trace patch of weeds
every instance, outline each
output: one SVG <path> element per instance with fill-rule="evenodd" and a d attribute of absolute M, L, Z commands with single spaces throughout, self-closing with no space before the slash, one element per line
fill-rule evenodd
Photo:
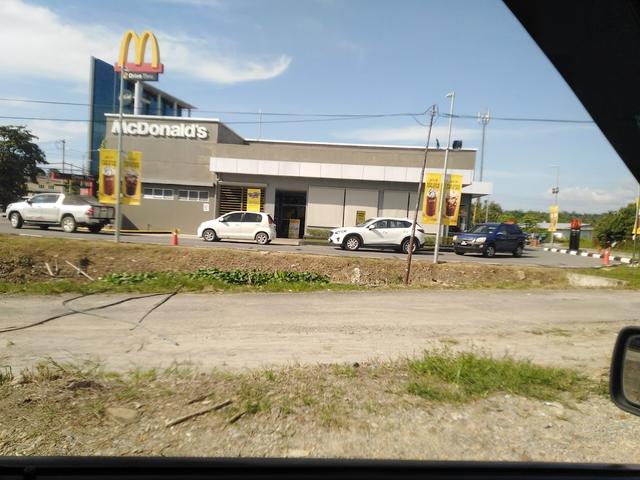
<path fill-rule="evenodd" d="M 304 394 L 300 397 L 302 401 L 305 406 L 312 406 L 317 404 L 318 403 L 318 399 L 314 396 L 310 394 Z"/>
<path fill-rule="evenodd" d="M 349 378 L 355 378 L 357 375 L 357 369 L 350 365 L 338 364 L 333 366 L 333 370 L 336 375 Z"/>
<path fill-rule="evenodd" d="M 562 392 L 566 392 L 575 397 L 580 397 L 594 392 L 594 384 L 585 377 L 570 369 L 555 368 L 536 365 L 526 360 L 518 360 L 510 357 L 494 358 L 488 355 L 474 352 L 464 352 L 454 353 L 448 350 L 425 352 L 421 358 L 407 361 L 410 379 L 408 386 L 409 392 L 430 400 L 462 402 L 486 396 L 498 392 L 504 392 L 540 400 L 557 400 Z"/>
<path fill-rule="evenodd" d="M 27 255 L 23 255 L 18 258 L 18 265 L 24 268 L 29 268 L 33 266 L 33 259 L 31 256 Z"/>
<path fill-rule="evenodd" d="M 332 402 L 321 405 L 318 410 L 318 417 L 321 425 L 328 428 L 341 428 L 345 426 L 345 414 L 340 409 L 336 403 L 332 401 Z"/>
<path fill-rule="evenodd" d="M 571 332 L 572 331 L 560 328 L 555 327 L 551 328 L 545 329 L 537 328 L 527 332 L 535 335 L 543 335 L 547 334 L 550 335 L 567 337 L 571 336 Z"/>
<path fill-rule="evenodd" d="M 184 379 L 192 378 L 195 374 L 191 364 L 187 363 L 173 362 L 169 367 L 165 368 L 163 372 L 164 376 L 174 377 Z"/>
<path fill-rule="evenodd" d="M 275 377 L 276 378 L 274 373 L 272 370 L 268 370 L 264 372 L 264 375 L 265 379 L 271 382 L 275 381 Z"/>
<path fill-rule="evenodd" d="M 0 385 L 11 382 L 14 378 L 12 370 L 10 366 L 0 366 Z"/>
<path fill-rule="evenodd" d="M 139 369 L 132 370 L 129 374 L 129 378 L 136 383 L 141 382 L 150 382 L 155 381 L 158 377 L 158 371 L 154 368 L 152 368 L 147 370 Z"/>
<path fill-rule="evenodd" d="M 116 398 L 119 400 L 129 400 L 141 397 L 143 393 L 141 389 L 136 387 L 132 385 L 127 385 L 120 390 L 115 393 Z"/>

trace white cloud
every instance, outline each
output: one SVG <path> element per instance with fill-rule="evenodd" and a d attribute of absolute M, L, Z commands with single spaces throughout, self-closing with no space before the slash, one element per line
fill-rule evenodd
<path fill-rule="evenodd" d="M 223 3 L 218 0 L 154 0 L 155 3 L 162 3 L 180 6 L 192 7 L 205 8 L 213 8 L 218 9 L 223 7 Z"/>
<path fill-rule="evenodd" d="M 91 55 L 107 60 L 116 58 L 122 35 L 99 25 L 83 23 L 70 23 L 48 8 L 29 4 L 21 0 L 3 0 L 0 4 L 0 44 L 5 47 L 0 58 L 0 69 L 15 75 L 36 73 L 50 79 L 65 79 L 77 82 L 87 82 L 89 75 L 89 59 Z M 283 73 L 291 63 L 291 58 L 284 54 L 271 58 L 254 59 L 229 57 L 212 53 L 208 45 L 187 36 L 177 37 L 157 32 L 163 60 L 167 71 L 218 83 L 229 84 L 273 78 Z"/>
<path fill-rule="evenodd" d="M 84 143 L 86 143 L 87 130 L 88 126 L 86 122 L 69 122 L 57 121 L 33 120 L 24 122 L 33 135 L 38 137 L 37 143 L 41 143 L 50 142 L 56 140 L 65 139 L 70 142 L 76 139 L 80 140 Z"/>
<path fill-rule="evenodd" d="M 413 125 L 405 127 L 379 128 L 370 128 L 354 130 L 349 132 L 343 132 L 333 135 L 337 138 L 345 140 L 358 141 L 376 143 L 376 142 L 407 143 L 424 144 L 427 138 L 428 128 L 420 125 Z M 462 139 L 465 145 L 470 141 L 479 139 L 480 133 L 478 129 L 458 128 L 452 128 L 452 140 L 457 139 Z M 431 135 L 431 145 L 435 146 L 436 139 L 438 139 L 441 147 L 445 147 L 447 142 L 448 128 L 446 125 L 436 126 L 433 127 Z"/>
<path fill-rule="evenodd" d="M 610 210 L 614 210 L 633 202 L 637 191 L 630 185 L 622 184 L 608 189 L 596 188 L 592 188 L 584 186 L 560 187 L 559 202 L 562 210 L 568 210 L 598 212 L 602 212 Z M 554 197 L 549 190 L 544 192 L 544 197 L 550 200 Z"/>

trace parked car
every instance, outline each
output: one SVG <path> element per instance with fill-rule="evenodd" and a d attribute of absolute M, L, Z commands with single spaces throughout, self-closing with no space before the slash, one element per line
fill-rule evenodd
<path fill-rule="evenodd" d="M 102 205 L 95 198 L 69 194 L 57 193 L 49 193 L 45 194 L 37 194 L 32 197 L 22 201 L 9 204 L 5 210 L 13 228 L 20 228 L 24 225 L 37 225 L 42 229 L 46 229 L 52 226 L 61 226 L 64 231 L 68 233 L 74 232 L 78 226 L 85 226 L 93 233 L 97 233 L 114 218 L 114 207 Z"/>
<path fill-rule="evenodd" d="M 517 224 L 501 223 L 488 223 L 477 225 L 468 232 L 458 234 L 453 237 L 454 249 L 455 253 L 462 256 L 466 253 L 480 253 L 486 257 L 493 257 L 497 253 L 502 253 L 506 252 L 511 253 L 516 257 L 520 257 L 524 251 L 525 241 L 525 235 Z"/>
<path fill-rule="evenodd" d="M 276 225 L 270 214 L 258 212 L 236 211 L 223 215 L 216 219 L 207 221 L 201 223 L 197 230 L 197 235 L 207 241 L 211 242 L 223 239 L 254 240 L 261 245 L 269 244 L 276 236 Z"/>
<path fill-rule="evenodd" d="M 355 251 L 362 247 L 393 248 L 407 253 L 409 249 L 409 243 L 413 222 L 406 218 L 397 218 L 378 217 L 366 220 L 362 223 L 352 227 L 343 227 L 332 230 L 329 243 L 351 251 Z M 414 251 L 422 247 L 425 241 L 425 235 L 421 225 L 416 225 Z"/>

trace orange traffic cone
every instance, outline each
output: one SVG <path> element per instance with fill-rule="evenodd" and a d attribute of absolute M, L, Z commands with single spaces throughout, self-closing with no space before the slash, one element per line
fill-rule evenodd
<path fill-rule="evenodd" d="M 608 266 L 610 261 L 610 247 L 608 247 L 604 249 L 602 259 L 602 265 L 604 266 Z"/>
<path fill-rule="evenodd" d="M 178 229 L 174 229 L 172 233 L 171 240 L 171 245 L 176 246 L 180 245 L 179 244 L 178 233 Z"/>

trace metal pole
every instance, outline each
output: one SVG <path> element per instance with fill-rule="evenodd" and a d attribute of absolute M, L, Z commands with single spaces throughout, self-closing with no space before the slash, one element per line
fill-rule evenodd
<path fill-rule="evenodd" d="M 638 232 L 638 228 L 640 228 L 640 182 L 638 188 L 638 194 L 636 200 L 636 208 L 634 224 L 633 239 L 633 246 L 632 265 L 636 263 L 637 250 Z"/>
<path fill-rule="evenodd" d="M 485 139 L 486 127 L 489 122 L 490 118 L 490 113 L 488 109 L 487 109 L 486 113 L 477 117 L 482 126 L 481 151 L 480 164 L 479 181 L 482 182 L 483 180 L 483 173 L 485 150 Z M 474 224 L 475 222 L 475 215 L 480 208 L 481 204 L 480 198 L 478 198 L 476 204 L 476 208 L 474 211 Z M 485 218 L 485 223 L 489 222 L 488 221 L 488 202 L 487 207 Z"/>
<path fill-rule="evenodd" d="M 120 80 L 119 111 L 119 125 L 120 127 L 118 131 L 118 155 L 116 179 L 116 206 L 115 217 L 115 242 L 120 243 L 121 215 L 121 181 L 122 159 L 122 155 L 123 115 L 124 87 L 125 67 L 121 65 Z"/>
<path fill-rule="evenodd" d="M 455 92 L 451 92 L 446 95 L 451 98 L 451 103 L 450 107 L 448 131 L 448 136 L 447 147 L 445 153 L 443 173 L 442 182 L 440 190 L 436 239 L 434 250 L 433 264 L 437 264 L 438 260 L 442 223 L 442 213 L 444 205 L 444 196 L 447 172 L 448 164 L 448 157 L 451 145 L 452 124 L 455 98 Z"/>
<path fill-rule="evenodd" d="M 258 140 L 260 140 L 262 135 L 262 111 L 263 110 L 259 109 L 259 125 Z"/>
<path fill-rule="evenodd" d="M 558 195 L 559 191 L 559 165 L 551 165 L 551 167 L 556 169 L 556 185 L 552 192 L 555 196 L 555 206 L 558 207 L 558 211 L 557 213 L 559 218 L 559 216 Z M 551 247 L 553 247 L 554 243 L 554 233 L 556 232 L 550 232 L 551 236 Z"/>
<path fill-rule="evenodd" d="M 405 273 L 404 284 L 409 285 L 414 239 L 415 237 L 415 232 L 417 224 L 418 212 L 420 208 L 420 202 L 427 163 L 428 150 L 435 116 L 437 111 L 435 105 L 432 105 L 429 125 L 423 163 L 420 176 L 413 222 L 407 258 L 407 265 Z"/>
<path fill-rule="evenodd" d="M 64 140 L 61 140 L 62 146 L 62 172 L 64 176 L 65 170 L 65 160 L 66 140 L 62 139 Z"/>

